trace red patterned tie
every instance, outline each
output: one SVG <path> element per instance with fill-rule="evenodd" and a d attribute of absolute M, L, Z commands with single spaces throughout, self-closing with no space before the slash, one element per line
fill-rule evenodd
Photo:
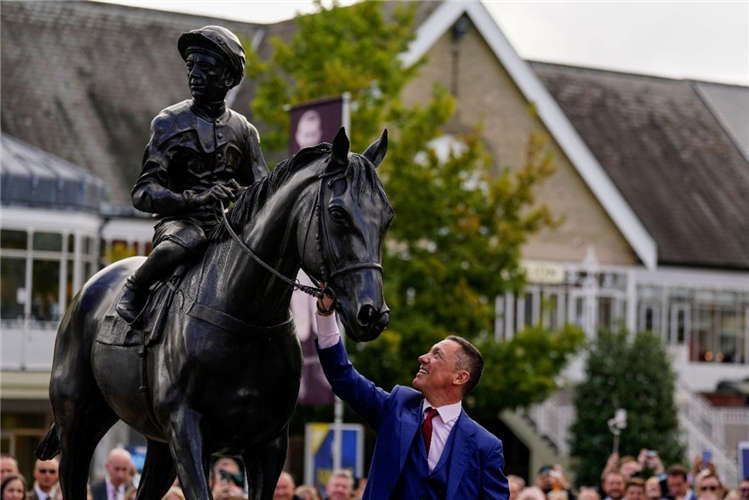
<path fill-rule="evenodd" d="M 427 455 L 429 455 L 430 446 L 432 437 L 433 425 L 432 420 L 438 415 L 438 411 L 433 408 L 428 408 L 426 416 L 422 425 L 422 432 L 424 439 Z"/>

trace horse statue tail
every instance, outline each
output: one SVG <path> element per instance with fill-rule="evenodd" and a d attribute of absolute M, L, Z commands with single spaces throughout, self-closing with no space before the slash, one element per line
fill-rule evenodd
<path fill-rule="evenodd" d="M 61 443 L 57 431 L 56 424 L 53 423 L 47 434 L 35 451 L 35 456 L 40 460 L 50 460 L 61 452 Z"/>

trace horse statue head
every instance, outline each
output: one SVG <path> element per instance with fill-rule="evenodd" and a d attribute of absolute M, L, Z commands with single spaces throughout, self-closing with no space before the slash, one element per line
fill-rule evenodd
<path fill-rule="evenodd" d="M 387 150 L 387 130 L 361 154 L 349 152 L 349 141 L 342 127 L 333 141 L 331 152 L 319 176 L 320 184 L 317 201 L 309 218 L 313 223 L 301 228 L 298 241 L 302 242 L 300 253 L 303 269 L 307 274 L 324 283 L 336 300 L 336 309 L 348 335 L 353 341 L 370 341 L 378 337 L 388 324 L 389 310 L 383 297 L 381 264 L 383 240 L 394 215 L 376 170 L 383 160 Z M 314 231 L 316 241 L 312 245 L 309 239 Z"/>

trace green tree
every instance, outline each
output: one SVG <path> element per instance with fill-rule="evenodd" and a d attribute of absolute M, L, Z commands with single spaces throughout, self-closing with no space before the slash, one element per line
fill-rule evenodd
<path fill-rule="evenodd" d="M 388 235 L 383 265 L 386 298 L 392 310 L 390 326 L 376 342 L 348 347 L 354 363 L 361 372 L 384 387 L 410 383 L 418 368 L 417 356 L 451 332 L 476 341 L 486 358 L 485 381 L 470 402 L 481 415 L 494 419 L 500 409 L 539 402 L 557 387 L 555 377 L 582 341 L 581 331 L 567 327 L 553 333 L 539 328 L 517 334 L 511 342 L 498 343 L 493 340 L 494 296 L 523 287 L 525 278 L 519 268 L 520 250 L 529 235 L 555 223 L 547 208 L 536 203 L 533 189 L 554 171 L 543 135 L 531 135 L 525 165 L 496 169 L 482 144 L 480 124 L 470 133 L 453 139 L 454 146 L 447 157 L 440 157 L 429 144 L 445 135 L 444 128 L 455 112 L 456 100 L 443 88 L 434 85 L 427 104 L 408 107 L 399 99 L 404 86 L 416 75 L 422 63 L 405 68 L 398 57 L 413 39 L 416 3 L 363 2 L 350 7 L 325 9 L 317 3 L 322 14 L 297 17 L 297 30 L 288 42 L 273 39 L 273 55 L 265 62 L 248 50 L 248 73 L 258 86 L 252 109 L 263 130 L 263 149 L 284 150 L 288 140 L 288 114 L 282 106 L 347 92 L 352 93 L 352 150 L 362 152 L 387 123 L 391 130 L 387 159 L 378 171 L 396 215 Z"/>
<path fill-rule="evenodd" d="M 627 410 L 627 428 L 620 434 L 619 455 L 637 455 L 642 448 L 656 450 L 665 464 L 680 463 L 684 457 L 684 445 L 679 441 L 678 411 L 673 398 L 675 379 L 663 341 L 651 332 L 640 332 L 630 341 L 628 332 L 602 330 L 588 348 L 585 380 L 575 388 L 575 403 L 577 418 L 572 428 L 572 454 L 576 459 L 578 484 L 597 484 L 604 466 L 612 451 L 613 437 L 606 423 L 618 407 Z"/>

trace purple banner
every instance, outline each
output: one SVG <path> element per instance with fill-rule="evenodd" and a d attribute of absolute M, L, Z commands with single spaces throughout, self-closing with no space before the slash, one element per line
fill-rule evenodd
<path fill-rule="evenodd" d="M 298 399 L 298 405 L 332 405 L 334 401 L 334 396 L 321 367 L 314 343 L 316 335 L 315 308 L 315 299 L 297 290 L 292 294 L 291 307 L 298 335 L 301 343 L 304 361 L 301 384 Z M 307 285 L 312 285 L 311 279 L 301 270 L 297 277 L 300 283 Z"/>
<path fill-rule="evenodd" d="M 298 105 L 291 109 L 290 138 L 290 154 L 292 155 L 304 148 L 314 146 L 322 142 L 332 143 L 333 139 L 342 125 L 343 101 L 342 97 L 331 98 Z"/>

